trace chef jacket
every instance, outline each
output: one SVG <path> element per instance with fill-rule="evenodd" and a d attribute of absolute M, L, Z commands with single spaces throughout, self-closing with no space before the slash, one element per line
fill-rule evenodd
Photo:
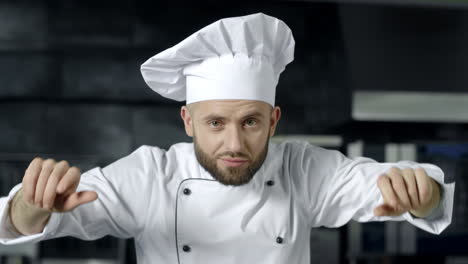
<path fill-rule="evenodd" d="M 0 200 L 0 243 L 13 244 L 67 236 L 88 240 L 97 239 L 107 235 L 123 238 L 134 237 L 138 264 L 163 263 L 191 264 L 196 263 L 257 263 L 310 263 L 309 246 L 310 228 L 319 226 L 336 227 L 343 225 L 352 219 L 362 222 L 388 220 L 406 220 L 418 227 L 433 233 L 440 233 L 451 221 L 454 185 L 443 185 L 443 171 L 434 165 L 409 162 L 391 163 L 379 163 L 367 158 L 350 159 L 338 152 L 299 142 L 289 142 L 278 144 L 270 143 L 266 160 L 250 182 L 241 186 L 227 186 L 218 182 L 198 163 L 191 143 L 181 143 L 174 145 L 166 151 L 157 147 L 142 146 L 131 154 L 103 168 L 95 168 L 82 174 L 78 190 L 92 190 L 97 192 L 99 197 L 96 201 L 83 205 L 68 213 L 53 213 L 42 233 L 28 236 L 14 235 L 8 228 L 8 212 L 9 202 L 21 186 L 16 186 L 7 197 Z M 392 166 L 403 168 L 420 166 L 443 187 L 441 205 L 425 219 L 413 218 L 408 212 L 398 217 L 377 217 L 373 215 L 373 209 L 384 202 L 376 183 L 378 176 L 388 171 Z"/>

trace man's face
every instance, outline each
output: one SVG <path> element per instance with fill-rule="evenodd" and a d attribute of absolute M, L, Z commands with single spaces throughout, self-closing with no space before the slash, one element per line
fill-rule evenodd
<path fill-rule="evenodd" d="M 182 107 L 181 112 L 187 134 L 193 138 L 196 156 L 200 164 L 216 179 L 224 185 L 241 185 L 249 182 L 264 162 L 268 151 L 269 137 L 273 135 L 281 113 L 279 107 L 272 108 L 269 104 L 260 101 L 244 100 L 209 100 L 195 103 Z"/>

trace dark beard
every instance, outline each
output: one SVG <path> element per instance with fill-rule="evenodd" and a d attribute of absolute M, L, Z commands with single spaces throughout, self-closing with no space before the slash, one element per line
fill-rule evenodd
<path fill-rule="evenodd" d="M 267 138 L 266 142 L 262 151 L 256 159 L 252 161 L 250 165 L 246 169 L 229 167 L 225 170 L 218 169 L 216 161 L 218 157 L 222 156 L 226 156 L 242 158 L 247 158 L 247 155 L 243 153 L 225 152 L 221 154 L 214 158 L 212 158 L 207 154 L 201 150 L 195 136 L 193 137 L 194 143 L 195 154 L 198 161 L 203 168 L 211 174 L 214 179 L 225 185 L 230 185 L 237 186 L 245 184 L 249 182 L 260 168 L 263 164 L 266 158 L 268 152 L 268 148 L 269 136 Z"/>

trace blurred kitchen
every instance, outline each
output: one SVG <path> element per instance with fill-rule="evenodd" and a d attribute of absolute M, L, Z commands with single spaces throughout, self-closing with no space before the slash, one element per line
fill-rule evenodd
<path fill-rule="evenodd" d="M 338 149 L 350 156 L 368 156 L 380 161 L 412 160 L 435 163 L 445 171 L 447 182 L 457 181 L 452 225 L 438 237 L 403 223 L 396 222 L 360 224 L 353 222 L 339 229 L 317 228 L 311 232 L 311 263 L 412 263 L 422 261 L 426 263 L 468 263 L 468 75 L 464 72 L 468 67 L 468 5 L 461 1 L 420 0 L 254 1 L 170 1 L 127 0 L 97 1 L 22 0 L 24 1 L 0 1 L 0 196 L 6 196 L 13 186 L 19 183 L 29 162 L 36 156 L 65 160 L 85 171 L 96 166 L 103 166 L 130 153 L 141 145 L 155 145 L 166 148 L 177 142 L 192 141 L 185 134 L 179 115 L 180 104 L 163 98 L 147 87 L 140 74 L 140 65 L 149 57 L 177 43 L 195 31 L 220 18 L 261 12 L 283 19 L 292 30 L 296 41 L 295 59 L 281 76 L 276 98 L 283 111 L 276 140 L 305 140 L 324 147 Z M 0 246 L 0 264 L 23 263 L 96 263 L 136 263 L 133 241 L 107 237 L 95 241 L 81 241 L 70 237 L 21 246 Z"/>

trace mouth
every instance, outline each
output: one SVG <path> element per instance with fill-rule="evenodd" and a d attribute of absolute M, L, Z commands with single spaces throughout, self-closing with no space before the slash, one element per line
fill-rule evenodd
<path fill-rule="evenodd" d="M 228 167 L 239 167 L 243 165 L 248 163 L 248 161 L 247 159 L 235 158 L 220 158 L 224 165 Z"/>

